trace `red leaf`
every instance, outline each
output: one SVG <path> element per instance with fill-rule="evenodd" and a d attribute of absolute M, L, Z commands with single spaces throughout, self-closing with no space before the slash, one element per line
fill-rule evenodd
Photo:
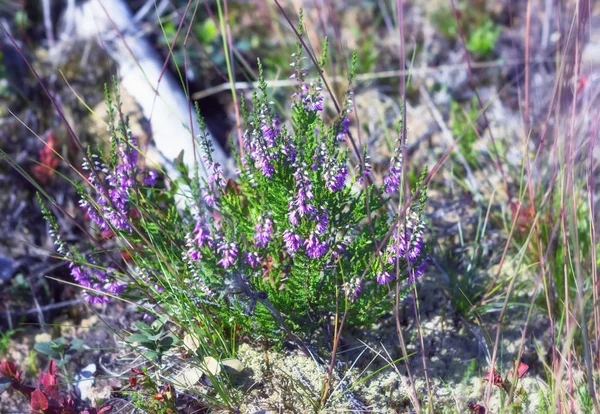
<path fill-rule="evenodd" d="M 57 369 L 57 368 L 56 364 L 54 360 L 50 360 L 49 366 L 48 369 L 48 373 L 55 377 Z"/>
<path fill-rule="evenodd" d="M 8 361 L 2 361 L 0 364 L 0 374 L 2 374 L 2 376 L 10 378 L 15 381 L 19 383 L 20 383 L 21 379 L 20 374 L 17 367 L 15 363 Z"/>
<path fill-rule="evenodd" d="M 520 362 L 517 370 L 518 376 L 519 378 L 523 378 L 529 369 L 529 366 L 526 364 L 522 362 Z"/>
<path fill-rule="evenodd" d="M 112 408 L 113 407 L 109 405 L 101 408 L 97 411 L 97 414 L 101 414 L 108 413 Z"/>
<path fill-rule="evenodd" d="M 492 381 L 494 386 L 502 387 L 503 385 L 503 380 L 499 372 L 495 369 L 493 371 L 493 376 L 491 377 L 489 371 L 485 378 L 483 378 L 487 381 Z"/>
<path fill-rule="evenodd" d="M 43 411 L 48 409 L 49 405 L 48 399 L 46 397 L 40 390 L 37 389 L 32 392 L 30 406 L 31 404 L 31 409 L 35 411 Z"/>
<path fill-rule="evenodd" d="M 473 401 L 470 401 L 467 405 L 473 414 L 485 414 L 486 412 L 486 408 L 478 404 Z"/>

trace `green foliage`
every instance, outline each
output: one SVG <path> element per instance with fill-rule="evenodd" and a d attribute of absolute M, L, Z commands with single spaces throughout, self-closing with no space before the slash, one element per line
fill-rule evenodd
<path fill-rule="evenodd" d="M 474 29 L 469 35 L 466 46 L 469 51 L 480 57 L 484 57 L 491 53 L 494 49 L 495 45 L 500 33 L 500 27 L 496 26 L 493 21 L 488 19 L 482 24 Z"/>
<path fill-rule="evenodd" d="M 13 336 L 20 331 L 22 331 L 22 329 L 10 329 L 5 332 L 0 332 L 0 357 L 3 357 L 6 353 L 8 351 L 8 347 Z"/>
<path fill-rule="evenodd" d="M 476 121 L 479 115 L 479 107 L 475 96 L 471 101 L 467 111 L 464 110 L 458 102 L 452 99 L 450 102 L 450 124 L 453 136 L 458 142 L 458 146 L 469 165 L 474 168 L 478 166 L 478 154 L 474 153 L 473 147 L 478 138 L 476 130 Z"/>
<path fill-rule="evenodd" d="M 457 1 L 456 5 L 460 23 L 465 37 L 466 46 L 469 51 L 481 58 L 488 56 L 494 50 L 496 42 L 500 33 L 500 27 L 495 24 L 489 14 L 482 10 L 482 7 L 474 7 L 471 1 Z M 454 42 L 459 41 L 459 33 L 454 13 L 451 7 L 447 6 L 438 9 L 432 16 L 432 20 L 437 30 L 445 37 Z"/>
<path fill-rule="evenodd" d="M 46 356 L 54 361 L 58 367 L 63 367 L 68 364 L 74 354 L 82 348 L 83 344 L 83 340 L 75 338 L 70 341 L 62 337 L 60 337 L 52 341 L 46 342 L 39 342 L 34 345 L 34 349 L 38 352 Z"/>
<path fill-rule="evenodd" d="M 139 343 L 141 347 L 146 348 L 143 353 L 144 357 L 151 361 L 156 361 L 161 362 L 163 356 L 171 347 L 177 343 L 177 338 L 162 331 L 168 319 L 168 316 L 164 315 L 149 325 L 140 321 L 133 323 L 139 332 L 128 336 L 127 341 L 131 343 Z"/>

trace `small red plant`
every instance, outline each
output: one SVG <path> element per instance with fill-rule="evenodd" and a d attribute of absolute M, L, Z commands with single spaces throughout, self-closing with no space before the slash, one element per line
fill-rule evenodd
<path fill-rule="evenodd" d="M 45 184 L 54 178 L 54 169 L 60 164 L 60 159 L 56 152 L 59 146 L 59 144 L 53 132 L 49 133 L 46 145 L 39 151 L 39 162 L 41 163 L 32 167 L 32 173 L 40 183 Z"/>
<path fill-rule="evenodd" d="M 4 361 L 0 362 L 0 370 L 1 378 L 8 378 L 11 380 L 10 387 L 24 395 L 29 399 L 32 413 L 39 414 L 77 414 L 76 405 L 74 399 L 60 392 L 58 380 L 56 373 L 56 363 L 51 359 L 47 372 L 42 372 L 40 369 L 37 388 L 25 385 L 21 375 L 15 363 Z M 108 412 L 112 407 L 106 406 L 99 409 L 91 408 L 80 412 L 80 414 L 103 414 Z"/>

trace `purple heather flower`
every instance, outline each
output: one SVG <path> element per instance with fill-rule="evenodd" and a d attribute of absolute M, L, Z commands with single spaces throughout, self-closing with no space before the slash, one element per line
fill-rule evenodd
<path fill-rule="evenodd" d="M 395 228 L 392 237 L 392 241 L 388 246 L 387 250 L 388 254 L 388 263 L 395 263 L 398 258 L 403 258 L 405 257 L 413 263 L 416 262 L 421 254 L 423 245 L 423 233 L 425 225 L 423 221 L 416 214 L 411 212 L 408 217 L 406 226 L 399 229 Z"/>
<path fill-rule="evenodd" d="M 329 212 L 327 209 L 323 209 L 322 213 L 318 214 L 317 219 L 317 223 L 315 227 L 316 234 L 317 233 L 321 235 L 325 233 L 327 229 L 327 226 L 329 222 L 329 218 L 328 216 Z"/>
<path fill-rule="evenodd" d="M 338 133 L 336 135 L 336 142 L 340 142 L 344 141 L 349 132 L 350 120 L 349 116 L 344 116 L 341 121 Z M 350 112 L 352 111 L 348 111 L 346 112 Z"/>
<path fill-rule="evenodd" d="M 313 259 L 316 259 L 322 256 L 327 252 L 328 248 L 328 244 L 319 240 L 319 239 L 313 231 L 309 237 L 304 243 L 306 250 L 306 254 Z"/>
<path fill-rule="evenodd" d="M 153 187 L 155 186 L 158 178 L 158 173 L 154 170 L 150 170 L 147 174 L 147 175 L 143 182 L 144 186 Z"/>
<path fill-rule="evenodd" d="M 358 297 L 361 290 L 360 281 L 361 280 L 355 277 L 342 285 L 342 289 L 344 292 L 347 298 L 352 302 Z"/>
<path fill-rule="evenodd" d="M 91 304 L 102 304 L 109 303 L 109 298 L 105 296 L 98 296 L 94 294 L 90 294 L 90 293 L 84 291 L 81 296 L 85 299 L 84 300 Z"/>
<path fill-rule="evenodd" d="M 71 261 L 68 266 L 71 268 L 71 272 L 70 272 L 74 279 L 77 283 L 84 287 L 91 287 L 91 276 L 89 272 L 81 266 L 76 265 Z"/>
<path fill-rule="evenodd" d="M 357 180 L 360 184 L 364 183 L 365 178 L 369 176 L 372 169 L 372 167 L 369 161 L 368 156 L 364 161 L 364 169 L 362 164 L 356 165 L 355 170 L 359 176 Z"/>
<path fill-rule="evenodd" d="M 285 230 L 283 234 L 283 239 L 285 243 L 286 248 L 288 252 L 291 256 L 301 247 L 302 243 L 302 238 L 298 235 L 289 230 Z"/>
<path fill-rule="evenodd" d="M 215 205 L 215 196 L 214 192 L 210 191 L 203 191 L 201 195 L 203 199 L 207 206 L 212 207 L 216 206 Z"/>
<path fill-rule="evenodd" d="M 201 220 L 199 220 L 196 224 L 194 229 L 193 234 L 194 235 L 193 240 L 198 247 L 201 248 L 207 245 L 211 246 L 214 245 L 211 234 L 207 227 L 206 223 Z"/>
<path fill-rule="evenodd" d="M 249 265 L 253 269 L 261 264 L 261 260 L 257 252 L 249 252 L 244 254 L 244 262 Z"/>
<path fill-rule="evenodd" d="M 105 291 L 112 294 L 113 295 L 118 296 L 124 292 L 126 288 L 126 284 L 125 284 L 118 282 L 115 281 L 104 284 L 103 289 Z"/>
<path fill-rule="evenodd" d="M 289 206 L 290 214 L 290 221 L 293 225 L 297 225 L 298 219 L 293 215 L 296 214 L 302 216 L 309 215 L 307 216 L 312 216 L 316 211 L 315 207 L 309 201 L 314 199 L 312 184 L 305 169 L 299 166 L 296 170 L 293 175 L 296 180 L 296 185 L 297 191 L 295 197 Z M 295 214 L 291 212 L 295 210 Z"/>
<path fill-rule="evenodd" d="M 208 176 L 208 181 L 209 187 L 216 183 L 219 188 L 224 189 L 226 186 L 226 181 L 224 177 L 222 168 L 220 164 L 215 162 L 216 163 L 209 163 L 207 168 L 213 172 Z"/>
<path fill-rule="evenodd" d="M 191 260 L 196 261 L 200 260 L 202 258 L 202 254 L 199 250 L 198 251 L 196 246 L 192 246 L 188 251 L 188 256 L 189 256 Z"/>
<path fill-rule="evenodd" d="M 387 284 L 393 279 L 393 275 L 386 271 L 382 271 L 378 273 L 376 278 L 378 283 L 381 285 Z"/>
<path fill-rule="evenodd" d="M 111 227 L 132 232 L 133 230 L 127 220 L 127 216 L 129 212 L 129 190 L 135 186 L 135 179 L 138 172 L 137 161 L 137 151 L 134 147 L 134 140 L 130 137 L 128 143 L 118 145 L 118 164 L 111 173 L 107 167 L 99 161 L 97 156 L 92 156 L 93 169 L 86 160 L 82 166 L 85 171 L 89 171 L 88 180 L 95 191 L 97 195 L 96 203 L 100 206 L 98 210 L 83 198 L 80 202 L 81 208 L 88 213 L 91 220 L 98 226 L 101 231 L 108 231 Z M 98 182 L 101 173 L 106 175 L 104 184 Z"/>
<path fill-rule="evenodd" d="M 420 265 L 415 268 L 409 275 L 409 284 L 414 284 L 425 272 L 429 264 L 425 261 L 423 261 Z"/>
<path fill-rule="evenodd" d="M 273 231 L 272 221 L 267 217 L 262 223 L 257 224 L 254 228 L 255 231 L 254 238 L 256 246 L 265 248 L 271 239 L 271 234 Z"/>
<path fill-rule="evenodd" d="M 391 237 L 391 244 L 390 242 L 387 248 L 388 258 L 388 263 L 391 264 L 395 263 L 398 259 L 404 257 L 405 254 L 408 247 L 406 240 L 406 229 L 400 228 L 394 228 L 393 233 Z"/>
<path fill-rule="evenodd" d="M 325 170 L 324 175 L 326 181 L 326 185 L 331 192 L 340 191 L 344 188 L 345 183 L 348 171 L 345 165 L 340 165 L 333 167 Z"/>
<path fill-rule="evenodd" d="M 226 269 L 234 264 L 236 258 L 238 254 L 238 250 L 235 243 L 227 243 L 223 241 L 218 245 L 217 250 L 218 253 L 221 253 L 222 257 L 217 263 L 221 265 L 222 267 Z"/>
<path fill-rule="evenodd" d="M 398 189 L 400 185 L 402 169 L 402 153 L 401 148 L 397 148 L 395 153 L 390 162 L 388 173 L 383 182 L 386 193 L 390 194 Z"/>
<path fill-rule="evenodd" d="M 247 156 L 254 164 L 255 168 L 259 169 L 266 178 L 271 178 L 274 173 L 274 168 L 273 164 L 274 158 L 269 153 L 266 140 L 256 134 L 256 130 L 250 133 L 251 134 L 246 133 L 243 138 L 243 144 L 247 151 Z"/>
<path fill-rule="evenodd" d="M 269 109 L 265 106 L 261 111 L 259 115 L 260 121 L 260 127 L 262 134 L 262 136 L 265 140 L 269 148 L 273 148 L 275 146 L 275 142 L 276 138 L 280 131 L 279 122 L 277 116 L 271 116 Z"/>

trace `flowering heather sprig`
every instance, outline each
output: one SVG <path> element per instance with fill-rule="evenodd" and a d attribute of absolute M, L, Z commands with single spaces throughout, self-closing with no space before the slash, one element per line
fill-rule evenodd
<path fill-rule="evenodd" d="M 389 283 L 394 277 L 392 274 L 384 270 L 379 272 L 376 277 L 377 281 L 380 285 L 385 285 Z"/>
<path fill-rule="evenodd" d="M 288 209 L 290 212 L 290 223 L 295 226 L 299 223 L 297 216 L 312 216 L 316 211 L 315 207 L 310 201 L 314 199 L 313 186 L 306 170 L 306 165 L 303 164 L 297 167 L 293 175 L 296 181 L 296 194 L 291 203 L 289 204 Z"/>
<path fill-rule="evenodd" d="M 317 235 L 313 231 L 309 236 L 307 240 L 304 243 L 306 249 L 306 253 L 311 259 L 316 259 L 322 256 L 327 252 L 328 248 L 328 243 L 320 240 Z"/>
<path fill-rule="evenodd" d="M 424 259 L 413 271 L 409 273 L 409 277 L 408 281 L 410 285 L 414 284 L 425 272 L 427 270 L 428 264 Z"/>
<path fill-rule="evenodd" d="M 299 248 L 303 245 L 303 241 L 301 237 L 290 230 L 286 230 L 283 234 L 283 239 L 287 250 L 289 254 L 293 257 L 295 252 L 297 252 Z"/>
<path fill-rule="evenodd" d="M 361 290 L 361 284 L 359 278 L 355 277 L 349 281 L 342 284 L 342 289 L 348 299 L 352 302 L 357 299 Z"/>
<path fill-rule="evenodd" d="M 43 216 L 49 224 L 49 233 L 57 247 L 57 252 L 63 256 L 63 260 L 67 261 L 70 269 L 70 273 L 74 280 L 84 288 L 91 288 L 101 292 L 105 291 L 117 296 L 124 292 L 126 285 L 120 282 L 115 278 L 113 269 L 103 270 L 99 268 L 85 264 L 82 260 L 78 260 L 79 255 L 75 249 L 69 250 L 63 241 L 58 230 L 58 224 L 55 218 L 48 210 L 38 193 L 38 200 Z M 105 296 L 99 296 L 94 292 L 83 291 L 83 298 L 90 303 L 105 303 L 109 302 L 109 298 Z"/>
<path fill-rule="evenodd" d="M 261 260 L 257 252 L 248 252 L 244 254 L 244 263 L 248 264 L 253 270 L 255 268 L 261 265 Z"/>
<path fill-rule="evenodd" d="M 327 227 L 329 222 L 329 212 L 326 208 L 322 208 L 320 213 L 318 213 L 316 217 L 316 221 L 315 232 L 318 234 L 322 235 L 327 231 Z"/>
<path fill-rule="evenodd" d="M 350 88 L 345 95 L 345 101 L 340 116 L 340 118 L 337 124 L 336 141 L 339 142 L 343 142 L 349 134 L 349 129 L 351 121 L 350 118 L 350 114 L 354 111 L 352 110 L 353 104 L 353 93 Z"/>
<path fill-rule="evenodd" d="M 247 156 L 253 165 L 267 178 L 272 178 L 275 171 L 274 166 L 275 157 L 269 153 L 269 149 L 266 142 L 262 137 L 258 135 L 257 131 L 253 130 L 245 133 L 243 137 L 243 143 Z"/>
<path fill-rule="evenodd" d="M 150 170 L 147 174 L 146 178 L 144 179 L 143 184 L 144 186 L 153 187 L 155 186 L 158 178 L 158 173 L 154 170 Z"/>
<path fill-rule="evenodd" d="M 372 167 L 370 163 L 370 158 L 366 152 L 366 147 L 363 153 L 363 162 L 359 162 L 359 164 L 355 166 L 355 172 L 357 176 L 357 180 L 359 184 L 363 184 L 365 179 L 368 178 L 372 170 Z"/>
<path fill-rule="evenodd" d="M 100 161 L 98 156 L 94 154 L 89 157 L 93 163 L 93 169 L 85 159 L 81 168 L 89 172 L 88 181 L 96 192 L 98 209 L 89 202 L 86 197 L 82 197 L 79 204 L 101 231 L 110 231 L 111 227 L 121 230 L 132 232 L 132 228 L 128 221 L 128 215 L 130 211 L 129 193 L 136 183 L 136 178 L 139 171 L 137 164 L 138 158 L 137 151 L 134 147 L 135 142 L 129 130 L 126 132 L 127 142 L 119 142 L 116 146 L 116 164 L 111 171 L 105 164 Z M 105 175 L 104 183 L 99 183 L 100 173 Z"/>
<path fill-rule="evenodd" d="M 238 254 L 238 246 L 234 243 L 229 243 L 225 241 L 221 241 L 217 247 L 217 253 L 221 254 L 221 259 L 217 263 L 225 269 L 235 264 L 236 259 Z"/>
<path fill-rule="evenodd" d="M 393 155 L 390 161 L 390 165 L 388 171 L 388 175 L 384 178 L 383 183 L 385 191 L 388 194 L 398 190 L 401 181 L 401 177 L 403 164 L 403 158 L 402 143 L 400 139 Z"/>
<path fill-rule="evenodd" d="M 337 154 L 332 150 L 327 149 L 324 142 L 320 147 L 320 156 L 323 166 L 322 168 L 326 186 L 331 192 L 340 191 L 344 188 L 348 171 L 345 158 L 341 160 L 337 160 Z"/>
<path fill-rule="evenodd" d="M 254 238 L 256 246 L 259 247 L 265 248 L 271 239 L 273 230 L 273 224 L 271 219 L 267 217 L 263 221 L 258 223 L 254 228 L 255 231 Z"/>
<path fill-rule="evenodd" d="M 321 93 L 322 88 L 318 84 L 316 85 L 311 81 L 309 85 L 303 82 L 300 85 L 300 90 L 292 95 L 293 100 L 292 107 L 301 107 L 304 111 L 311 112 L 318 112 L 323 110 L 323 97 Z"/>
<path fill-rule="evenodd" d="M 393 264 L 399 259 L 406 258 L 413 263 L 417 262 L 421 254 L 423 245 L 423 235 L 425 224 L 416 212 L 411 210 L 408 214 L 406 225 L 399 228 L 395 228 L 391 238 L 391 242 L 388 246 L 387 250 L 388 256 L 388 263 Z"/>

